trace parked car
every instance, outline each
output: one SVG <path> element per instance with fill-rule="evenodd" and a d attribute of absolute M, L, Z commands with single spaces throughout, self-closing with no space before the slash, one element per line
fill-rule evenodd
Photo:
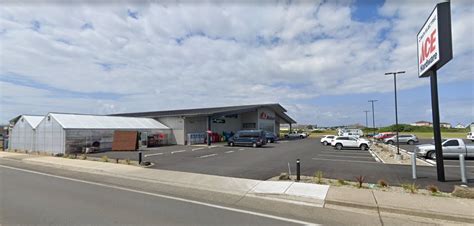
<path fill-rule="evenodd" d="M 320 141 L 323 145 L 330 145 L 332 140 L 336 137 L 333 135 L 326 135 L 322 137 Z"/>
<path fill-rule="evenodd" d="M 339 137 L 334 137 L 336 138 L 332 140 L 331 145 L 332 146 L 339 150 L 343 149 L 344 148 L 358 148 L 362 150 L 367 150 L 369 147 L 370 143 L 371 142 L 365 139 L 357 139 L 352 137 L 344 136 L 337 136 Z"/>
<path fill-rule="evenodd" d="M 308 134 L 304 132 L 298 133 L 300 132 L 294 131 L 289 133 L 284 135 L 284 137 L 288 139 L 295 138 L 300 138 L 302 139 L 308 137 Z"/>
<path fill-rule="evenodd" d="M 473 143 L 474 141 L 474 132 L 469 132 L 467 135 L 467 139 L 472 141 Z"/>
<path fill-rule="evenodd" d="M 383 140 L 387 138 L 389 138 L 396 135 L 395 133 L 391 132 L 382 132 L 384 133 L 380 133 L 374 136 L 375 139 L 379 140 Z"/>
<path fill-rule="evenodd" d="M 416 135 L 411 134 L 409 135 L 399 135 L 398 138 L 399 143 L 405 143 L 411 145 L 412 145 L 419 142 L 419 141 Z M 384 143 L 392 145 L 396 143 L 397 141 L 397 137 L 396 135 L 389 138 L 384 139 Z"/>
<path fill-rule="evenodd" d="M 241 130 L 243 131 L 239 131 L 233 136 L 229 139 L 228 144 L 230 146 L 245 146 L 260 147 L 266 144 L 266 135 L 264 131 L 260 130 Z"/>
<path fill-rule="evenodd" d="M 357 139 L 361 137 L 360 136 L 359 133 L 347 132 L 345 133 L 343 133 L 342 136 L 345 136 L 355 138 Z"/>
<path fill-rule="evenodd" d="M 448 139 L 442 143 L 443 157 L 458 157 L 460 153 L 461 154 L 464 154 L 466 158 L 470 157 L 474 157 L 474 146 L 470 145 L 466 145 L 462 139 Z M 414 150 L 418 156 L 434 159 L 436 159 L 436 152 L 435 145 L 433 144 L 424 144 L 422 145 L 418 145 Z"/>
<path fill-rule="evenodd" d="M 266 140 L 266 143 L 273 143 L 278 140 L 278 138 L 275 133 L 271 132 L 266 132 L 265 136 Z"/>

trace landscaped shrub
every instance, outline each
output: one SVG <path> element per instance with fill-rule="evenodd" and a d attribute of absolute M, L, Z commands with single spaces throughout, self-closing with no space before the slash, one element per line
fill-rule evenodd
<path fill-rule="evenodd" d="M 429 185 L 425 188 L 428 190 L 433 194 L 438 193 L 439 191 L 438 187 L 434 185 Z"/>
<path fill-rule="evenodd" d="M 288 174 L 286 173 L 281 173 L 279 177 L 279 180 L 290 180 L 290 178 Z"/>
<path fill-rule="evenodd" d="M 131 163 L 130 159 L 126 159 L 125 161 L 127 165 L 130 165 Z"/>
<path fill-rule="evenodd" d="M 339 185 L 347 185 L 347 182 L 346 181 L 342 179 L 338 179 L 337 182 Z"/>
<path fill-rule="evenodd" d="M 402 188 L 404 188 L 404 190 L 408 191 L 413 194 L 417 192 L 419 187 L 419 186 L 415 184 L 417 183 L 410 183 L 412 184 L 407 183 L 409 184 L 401 184 Z"/>
<path fill-rule="evenodd" d="M 84 154 L 82 154 L 80 158 L 82 160 L 86 160 L 87 158 L 88 157 Z"/>
<path fill-rule="evenodd" d="M 321 171 L 317 171 L 314 175 L 316 183 L 321 184 L 322 182 L 323 172 Z"/>
<path fill-rule="evenodd" d="M 365 180 L 365 176 L 359 175 L 361 176 L 356 176 L 355 178 L 358 184 L 358 188 L 362 188 L 362 186 Z"/>
<path fill-rule="evenodd" d="M 379 180 L 378 180 L 377 184 L 381 187 L 383 188 L 388 187 L 388 184 L 385 180 L 381 179 Z"/>
<path fill-rule="evenodd" d="M 108 157 L 106 156 L 102 156 L 101 159 L 103 162 L 108 162 Z"/>

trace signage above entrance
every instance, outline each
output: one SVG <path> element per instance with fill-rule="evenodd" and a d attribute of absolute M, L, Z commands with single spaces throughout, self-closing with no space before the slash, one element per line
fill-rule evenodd
<path fill-rule="evenodd" d="M 269 120 L 275 120 L 275 117 L 270 115 L 265 112 L 261 112 L 260 115 L 260 119 Z"/>

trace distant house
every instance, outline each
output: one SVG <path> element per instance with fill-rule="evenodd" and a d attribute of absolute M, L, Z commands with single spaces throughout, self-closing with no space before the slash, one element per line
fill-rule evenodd
<path fill-rule="evenodd" d="M 460 123 L 459 123 L 453 128 L 459 129 L 463 129 L 469 127 L 469 126 L 470 125 L 466 126 Z"/>
<path fill-rule="evenodd" d="M 447 128 L 452 128 L 452 125 L 450 123 L 442 122 L 440 123 L 440 127 Z"/>
<path fill-rule="evenodd" d="M 432 127 L 432 123 L 427 121 L 417 121 L 417 122 L 410 124 L 413 126 L 428 126 Z"/>

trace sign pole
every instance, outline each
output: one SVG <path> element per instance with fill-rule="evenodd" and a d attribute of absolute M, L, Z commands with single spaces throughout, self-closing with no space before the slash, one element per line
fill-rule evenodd
<path fill-rule="evenodd" d="M 437 72 L 434 68 L 430 77 L 431 87 L 431 91 L 432 113 L 433 125 L 434 135 L 434 139 L 436 155 L 437 178 L 439 182 L 444 182 L 445 180 L 444 164 L 443 159 L 441 135 L 440 125 L 439 106 L 438 98 L 437 77 Z"/>

